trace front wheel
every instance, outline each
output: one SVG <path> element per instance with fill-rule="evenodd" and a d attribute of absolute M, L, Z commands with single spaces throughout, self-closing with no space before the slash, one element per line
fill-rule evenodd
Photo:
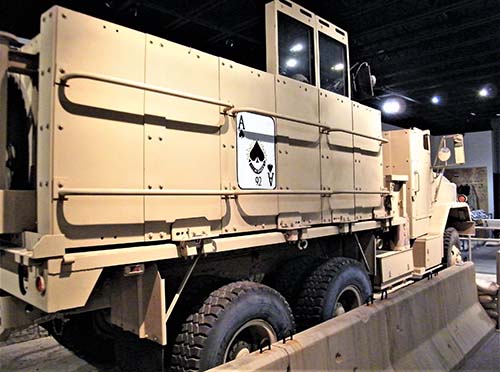
<path fill-rule="evenodd" d="M 460 247 L 461 247 L 459 234 L 457 230 L 452 227 L 448 227 L 445 231 L 443 235 L 443 244 L 444 250 L 443 263 L 448 267 L 458 264 L 462 263 L 463 259 L 461 254 Z"/>
<path fill-rule="evenodd" d="M 203 371 L 243 356 L 257 350 L 262 346 L 272 343 L 294 331 L 294 320 L 289 306 L 285 300 L 278 292 L 267 286 L 253 282 L 243 281 L 226 285 L 211 293 L 200 308 L 188 316 L 182 327 L 181 331 L 177 337 L 173 348 L 171 366 L 171 371 Z"/>

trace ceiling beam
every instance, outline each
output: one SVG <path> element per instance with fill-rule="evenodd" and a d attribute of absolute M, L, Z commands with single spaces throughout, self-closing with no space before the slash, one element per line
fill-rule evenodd
<path fill-rule="evenodd" d="M 381 53 L 387 54 L 394 53 L 398 51 L 412 48 L 422 43 L 436 39 L 443 38 L 444 36 L 466 30 L 470 28 L 481 26 L 483 27 L 490 23 L 494 22 L 500 19 L 500 13 L 495 13 L 489 17 L 483 18 L 475 18 L 469 22 L 459 23 L 457 26 L 451 27 L 432 29 L 415 38 L 413 34 L 406 38 L 399 37 L 396 44 L 394 37 L 389 37 L 384 40 L 391 42 L 388 48 L 381 47 L 380 43 L 374 43 L 373 47 L 367 49 L 366 45 L 360 45 L 355 47 L 354 50 L 361 50 L 358 57 L 359 61 Z"/>

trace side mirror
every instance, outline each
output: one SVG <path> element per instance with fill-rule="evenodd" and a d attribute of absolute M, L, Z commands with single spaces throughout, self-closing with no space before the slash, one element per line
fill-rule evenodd
<path fill-rule="evenodd" d="M 352 73 L 353 95 L 355 99 L 361 100 L 365 100 L 374 97 L 374 86 L 376 81 L 375 77 L 371 73 L 370 65 L 366 62 L 361 63 L 361 64 L 353 66 L 352 70 L 356 70 Z"/>
<path fill-rule="evenodd" d="M 465 162 L 465 156 L 463 139 L 463 135 L 459 134 L 458 134 L 453 137 L 454 144 L 455 162 L 457 164 L 464 164 Z"/>

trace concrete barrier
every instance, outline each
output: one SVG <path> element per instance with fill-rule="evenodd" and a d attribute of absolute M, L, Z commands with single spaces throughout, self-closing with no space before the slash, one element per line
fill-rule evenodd
<path fill-rule="evenodd" d="M 374 305 L 361 307 L 349 313 L 321 324 L 296 335 L 292 341 L 273 343 L 271 350 L 265 351 L 261 354 L 257 352 L 210 370 L 211 372 L 222 371 L 363 371 L 444 370 L 448 371 L 459 365 L 470 352 L 487 336 L 494 330 L 494 323 L 488 316 L 478 301 L 475 280 L 474 264 L 468 262 L 462 266 L 456 266 L 445 270 L 430 280 L 424 280 L 391 294 L 387 300 L 377 301 Z"/>

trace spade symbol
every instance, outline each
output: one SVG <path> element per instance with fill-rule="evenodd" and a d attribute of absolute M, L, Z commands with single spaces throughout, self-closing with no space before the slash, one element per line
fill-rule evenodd
<path fill-rule="evenodd" d="M 268 167 L 269 172 L 272 172 L 273 166 L 272 164 L 268 164 L 267 169 Z"/>
<path fill-rule="evenodd" d="M 250 152 L 249 156 L 252 161 L 254 161 L 258 163 L 259 161 L 261 162 L 265 160 L 265 156 L 262 149 L 259 144 L 258 141 L 256 141 L 251 151 Z"/>
<path fill-rule="evenodd" d="M 239 136 L 240 138 L 244 138 L 245 136 L 244 132 L 242 131 L 244 130 L 240 130 L 239 132 Z"/>

